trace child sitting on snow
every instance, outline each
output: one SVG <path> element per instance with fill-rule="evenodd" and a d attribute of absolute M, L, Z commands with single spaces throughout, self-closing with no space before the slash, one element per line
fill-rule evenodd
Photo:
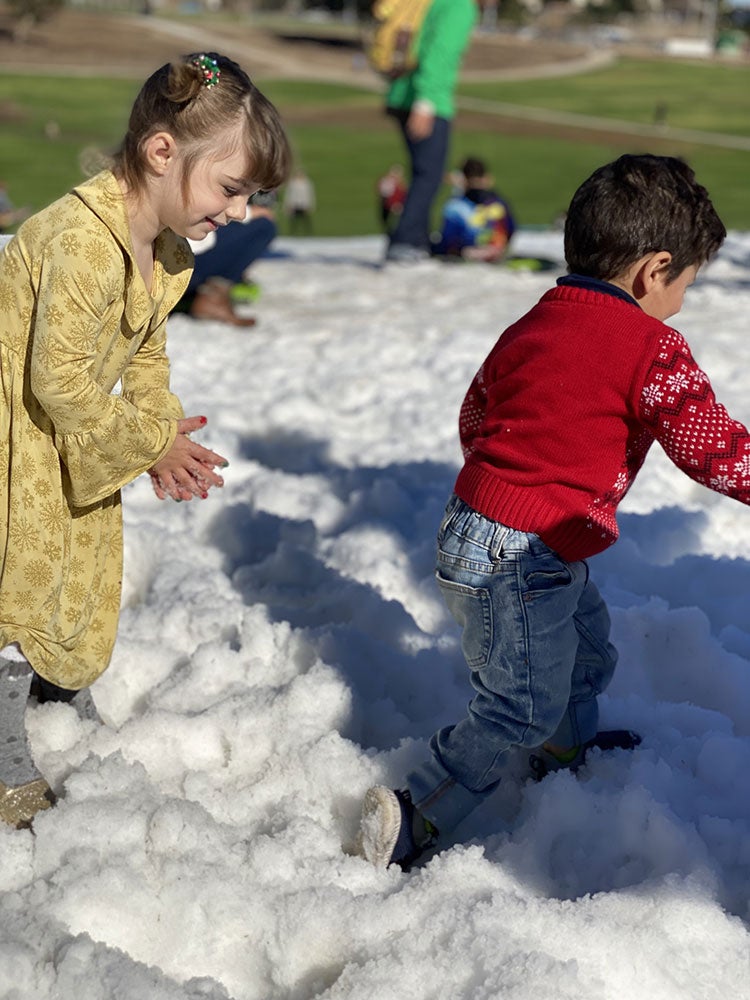
<path fill-rule="evenodd" d="M 499 260 L 505 253 L 516 227 L 509 204 L 493 189 L 493 179 L 487 172 L 484 162 L 474 157 L 465 160 L 456 179 L 456 192 L 444 205 L 440 240 L 433 251 L 438 255 L 493 262 Z"/>
<path fill-rule="evenodd" d="M 750 433 L 717 403 L 707 375 L 697 366 L 683 337 L 663 321 L 678 312 L 700 266 L 718 250 L 727 234 L 707 194 L 687 165 L 671 157 L 625 155 L 596 171 L 574 194 L 565 224 L 565 251 L 569 274 L 500 337 L 471 384 L 461 410 L 459 428 L 465 459 L 438 534 L 438 581 L 448 607 L 463 629 L 462 644 L 474 692 L 466 717 L 432 736 L 430 757 L 407 776 L 401 791 L 375 785 L 364 798 L 361 842 L 363 855 L 375 864 L 406 867 L 447 834 L 499 784 L 514 747 L 531 752 L 543 768 L 578 767 L 590 746 L 632 748 L 639 740 L 627 731 L 599 734 L 597 697 L 611 681 L 618 654 L 609 639 L 609 613 L 590 576 L 586 560 L 617 541 L 616 512 L 655 440 L 691 479 L 750 505 Z"/>

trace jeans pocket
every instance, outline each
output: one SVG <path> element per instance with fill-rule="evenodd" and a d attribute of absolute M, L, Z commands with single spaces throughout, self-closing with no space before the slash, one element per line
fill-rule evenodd
<path fill-rule="evenodd" d="M 537 555 L 523 566 L 523 574 L 525 586 L 524 596 L 526 600 L 569 586 L 573 580 L 573 574 L 568 563 L 559 558 L 556 554 L 550 550 L 542 555 Z"/>
<path fill-rule="evenodd" d="M 447 607 L 462 630 L 461 646 L 467 665 L 473 670 L 479 670 L 487 665 L 493 645 L 493 621 L 490 594 L 486 588 L 476 588 L 446 579 L 438 571 L 436 578 Z"/>

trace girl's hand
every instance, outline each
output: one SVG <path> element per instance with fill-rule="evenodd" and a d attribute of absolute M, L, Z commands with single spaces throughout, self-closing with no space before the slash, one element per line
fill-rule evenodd
<path fill-rule="evenodd" d="M 215 466 L 226 467 L 229 463 L 222 456 L 192 441 L 189 436 L 191 431 L 204 427 L 207 422 L 205 417 L 191 417 L 178 420 L 178 433 L 171 448 L 149 471 L 156 496 L 160 499 L 164 499 L 168 496 L 177 501 L 188 500 L 195 496 L 205 499 L 208 495 L 208 491 L 212 486 L 219 487 L 224 485 L 224 479 L 214 471 Z"/>

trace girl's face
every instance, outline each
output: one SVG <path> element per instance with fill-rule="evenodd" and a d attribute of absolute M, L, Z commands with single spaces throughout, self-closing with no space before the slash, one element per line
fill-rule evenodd
<path fill-rule="evenodd" d="M 243 149 L 239 148 L 221 158 L 202 158 L 194 167 L 189 175 L 186 200 L 182 199 L 182 186 L 178 184 L 171 187 L 172 196 L 168 208 L 170 219 L 163 220 L 179 235 L 198 241 L 230 222 L 244 220 L 249 197 L 258 189 L 246 175 L 247 157 Z"/>

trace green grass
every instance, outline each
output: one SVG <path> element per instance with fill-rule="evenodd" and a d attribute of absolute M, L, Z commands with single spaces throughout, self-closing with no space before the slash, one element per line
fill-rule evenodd
<path fill-rule="evenodd" d="M 686 158 L 710 192 L 728 228 L 750 230 L 750 200 L 746 195 L 750 153 L 707 146 L 632 138 L 585 141 L 572 132 L 570 138 L 510 134 L 489 118 L 486 132 L 462 128 L 460 115 L 453 136 L 451 163 L 471 153 L 487 160 L 500 189 L 512 203 L 521 224 L 546 225 L 563 212 L 575 188 L 594 168 L 626 151 L 668 153 Z M 0 174 L 15 202 L 38 210 L 81 180 L 80 151 L 92 147 L 112 150 L 121 137 L 140 81 L 0 75 Z M 750 136 L 750 69 L 746 66 L 687 64 L 676 62 L 623 60 L 605 70 L 550 80 L 463 85 L 460 92 L 510 103 L 651 123 L 656 98 L 667 103 L 669 125 Z M 377 231 L 374 185 L 378 176 L 393 162 L 406 160 L 396 126 L 383 115 L 344 126 L 325 121 L 325 108 L 380 108 L 381 96 L 358 88 L 313 82 L 271 81 L 260 85 L 282 111 L 323 109 L 316 119 L 290 126 L 290 135 L 297 158 L 315 181 L 319 201 L 314 224 L 318 235 L 355 235 Z M 45 124 L 52 119 L 60 126 L 60 137 L 52 141 L 45 136 Z"/>
<path fill-rule="evenodd" d="M 377 231 L 378 220 L 375 187 L 377 179 L 392 163 L 404 160 L 403 151 L 394 127 L 388 121 L 382 130 L 343 128 L 324 125 L 296 126 L 292 131 L 293 150 L 308 174 L 315 181 L 317 206 L 314 223 L 316 235 L 358 235 Z"/>
<path fill-rule="evenodd" d="M 667 106 L 667 123 L 674 127 L 750 136 L 750 67 L 746 64 L 700 64 L 663 60 L 620 59 L 612 66 L 570 77 L 460 85 L 459 94 L 506 102 L 647 124 L 653 123 L 655 106 L 660 102 Z"/>
<path fill-rule="evenodd" d="M 81 180 L 80 153 L 89 147 L 110 150 L 120 141 L 126 126 L 128 114 L 139 85 L 136 81 L 121 80 L 19 76 L 0 74 L 0 127 L 3 139 L 0 148 L 0 177 L 7 182 L 9 192 L 16 204 L 27 205 L 36 210 L 58 197 Z M 45 127 L 55 121 L 60 131 L 58 139 L 46 138 Z"/>
<path fill-rule="evenodd" d="M 548 225 L 564 211 L 578 185 L 597 167 L 626 152 L 639 153 L 651 152 L 682 157 L 692 166 L 702 184 L 707 188 L 718 211 L 727 228 L 750 231 L 750 203 L 747 197 L 747 179 L 750 168 L 750 153 L 699 146 L 689 147 L 678 143 L 667 149 L 662 142 L 658 148 L 650 148 L 648 142 L 635 140 L 627 146 L 528 137 L 466 132 L 459 129 L 453 140 L 453 161 L 458 162 L 467 155 L 479 156 L 491 165 L 497 187 L 511 203 L 522 225 Z"/>
<path fill-rule="evenodd" d="M 371 91 L 358 87 L 315 81 L 300 81 L 269 80 L 258 82 L 264 93 L 282 110 L 289 108 L 299 108 L 304 106 L 326 104 L 340 108 L 360 105 L 370 107 L 380 105 L 379 97 Z"/>

